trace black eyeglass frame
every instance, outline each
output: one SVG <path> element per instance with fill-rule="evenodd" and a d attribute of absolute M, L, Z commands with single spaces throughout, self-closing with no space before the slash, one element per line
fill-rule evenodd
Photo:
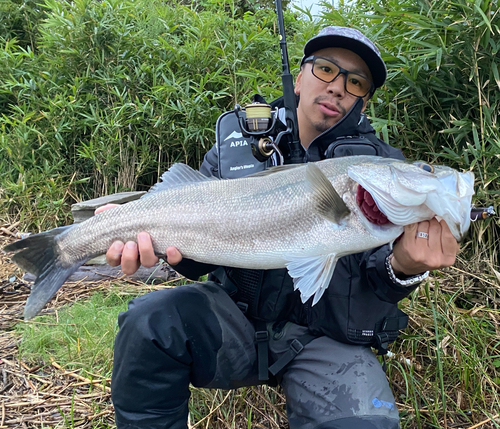
<path fill-rule="evenodd" d="M 370 98 L 374 94 L 375 90 L 374 83 L 369 81 L 368 77 L 362 75 L 345 69 L 340 66 L 329 58 L 314 55 L 306 58 L 303 62 L 303 64 L 312 63 L 311 72 L 314 77 L 321 81 L 326 83 L 330 83 L 337 79 L 340 74 L 344 75 L 344 87 L 345 91 L 352 95 L 356 97 L 364 98 L 366 95 L 370 94 Z M 339 71 L 335 77 L 329 81 L 325 81 L 314 74 L 314 63 L 317 58 L 325 60 L 333 64 L 338 67 Z M 351 93 L 347 88 L 347 78 L 348 74 L 353 74 L 364 78 L 370 82 L 370 89 L 362 96 Z"/>

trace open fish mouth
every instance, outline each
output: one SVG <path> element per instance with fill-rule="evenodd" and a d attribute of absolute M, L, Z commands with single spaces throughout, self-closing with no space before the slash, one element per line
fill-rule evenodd
<path fill-rule="evenodd" d="M 385 215 L 378 207 L 375 201 L 369 192 L 360 185 L 358 183 L 356 194 L 356 200 L 357 204 L 361 211 L 368 221 L 374 224 L 379 225 L 385 225 L 391 222 L 389 220 Z"/>
<path fill-rule="evenodd" d="M 357 205 L 369 222 L 380 227 L 395 225 L 402 226 L 418 222 L 435 217 L 446 222 L 455 238 L 460 241 L 469 228 L 471 200 L 473 194 L 474 175 L 470 172 L 459 172 L 445 166 L 433 166 L 423 163 L 390 163 L 385 158 L 369 165 L 364 163 L 348 166 L 348 176 L 362 187 L 356 193 Z"/>

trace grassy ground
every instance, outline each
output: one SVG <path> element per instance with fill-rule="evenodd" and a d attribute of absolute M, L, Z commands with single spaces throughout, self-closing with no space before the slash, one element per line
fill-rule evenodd
<path fill-rule="evenodd" d="M 94 283 L 66 284 L 43 315 L 27 323 L 19 320 L 29 289 L 20 278 L 21 274 L 4 255 L 0 255 L 0 398 L 1 404 L 0 427 L 59 428 L 114 428 L 109 384 L 112 365 L 112 350 L 117 314 L 125 309 L 127 300 L 156 288 L 173 287 L 169 284 L 151 286 L 120 280 L 110 280 Z M 500 281 L 495 271 L 477 262 L 458 261 L 455 268 L 437 272 L 410 297 L 402 302 L 402 307 L 410 316 L 409 328 L 391 348 L 392 356 L 387 359 L 387 373 L 401 413 L 402 428 L 500 428 L 500 316 L 499 301 Z M 193 389 L 190 407 L 190 427 L 211 429 L 270 428 L 287 428 L 283 394 L 279 389 L 260 387 L 229 391 Z M 4 234 L 0 240 L 1 248 L 10 239 Z"/>

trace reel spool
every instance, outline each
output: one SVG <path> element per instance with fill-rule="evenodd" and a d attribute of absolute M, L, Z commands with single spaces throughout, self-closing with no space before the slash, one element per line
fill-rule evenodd
<path fill-rule="evenodd" d="M 260 132 L 265 131 L 269 129 L 271 125 L 271 106 L 267 104 L 255 102 L 255 103 L 250 104 L 245 107 L 246 117 L 246 127 L 249 132 Z"/>

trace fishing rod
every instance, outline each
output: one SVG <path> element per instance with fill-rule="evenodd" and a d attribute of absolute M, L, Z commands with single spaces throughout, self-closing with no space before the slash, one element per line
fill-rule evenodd
<path fill-rule="evenodd" d="M 283 13 L 281 0 L 276 0 L 276 7 L 278 23 L 278 27 L 280 36 L 280 47 L 282 63 L 282 78 L 283 98 L 285 110 L 285 114 L 287 129 L 290 130 L 291 139 L 290 146 L 290 163 L 301 163 L 303 159 L 303 150 L 299 138 L 297 112 L 297 101 L 294 89 L 293 77 L 289 70 L 289 63 L 286 40 Z"/>
<path fill-rule="evenodd" d="M 302 163 L 304 152 L 299 139 L 297 112 L 297 101 L 294 89 L 293 75 L 290 73 L 283 14 L 282 4 L 281 0 L 275 0 L 279 34 L 279 40 L 282 64 L 282 77 L 283 103 L 285 115 L 284 123 L 278 119 L 279 112 L 278 108 L 272 109 L 261 96 L 255 95 L 253 102 L 243 108 L 237 104 L 234 110 L 239 122 L 240 128 L 244 137 L 253 137 L 259 140 L 257 144 L 251 142 L 252 153 L 258 161 L 263 162 L 276 153 L 278 165 L 287 164 Z"/>

